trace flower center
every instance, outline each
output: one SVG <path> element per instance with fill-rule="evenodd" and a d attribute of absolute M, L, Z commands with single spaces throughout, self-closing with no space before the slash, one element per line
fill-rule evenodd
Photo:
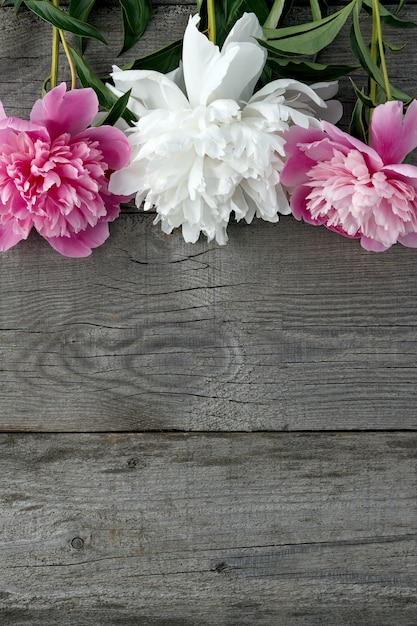
<path fill-rule="evenodd" d="M 72 142 L 69 134 L 62 134 L 52 142 L 39 137 L 34 138 L 27 133 L 10 130 L 5 141 L 0 144 L 0 223 L 7 221 L 12 215 L 15 219 L 16 229 L 23 234 L 34 225 L 41 234 L 48 237 L 67 236 L 85 229 L 89 225 L 94 226 L 100 217 L 105 215 L 105 206 L 100 192 L 107 189 L 106 164 L 96 142 L 85 139 Z"/>

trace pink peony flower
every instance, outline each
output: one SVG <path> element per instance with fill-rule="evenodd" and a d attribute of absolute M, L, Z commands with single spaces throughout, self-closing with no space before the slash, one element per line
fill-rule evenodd
<path fill-rule="evenodd" d="M 403 102 L 391 101 L 374 108 L 370 128 L 370 146 L 365 144 L 327 122 L 322 123 L 323 129 L 293 127 L 285 134 L 288 159 L 281 174 L 281 183 L 294 190 L 291 195 L 290 205 L 293 215 L 298 219 L 314 225 L 322 225 L 345 236 L 360 238 L 362 247 L 368 250 L 381 251 L 398 242 L 406 246 L 417 247 L 417 167 L 402 163 L 409 152 L 417 147 L 417 101 L 412 102 L 403 117 Z"/>
<path fill-rule="evenodd" d="M 93 90 L 89 88 L 67 91 L 64 83 L 49 92 L 43 99 L 36 102 L 32 110 L 29 122 L 13 117 L 7 117 L 0 102 L 0 250 L 5 251 L 27 237 L 33 227 L 61 254 L 73 257 L 83 257 L 91 254 L 91 249 L 102 244 L 109 235 L 108 223 L 118 216 L 123 197 L 112 194 L 107 190 L 110 172 L 128 166 L 130 155 L 130 147 L 127 139 L 119 129 L 108 126 L 88 128 L 98 110 L 98 100 Z"/>

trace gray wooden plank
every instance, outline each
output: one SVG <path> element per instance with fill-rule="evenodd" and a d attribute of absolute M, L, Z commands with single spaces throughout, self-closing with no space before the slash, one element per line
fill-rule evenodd
<path fill-rule="evenodd" d="M 400 625 L 413 623 L 417 614 L 416 517 L 416 434 L 384 433 L 294 435 L 286 434 L 225 434 L 1 435 L 0 538 L 0 614 L 3 625 L 98 624 L 102 625 L 129 624 L 168 626 L 333 624 Z"/>
<path fill-rule="evenodd" d="M 213 243 L 184 244 L 180 233 L 165 236 L 146 213 L 123 214 L 113 225 L 110 240 L 85 260 L 63 258 L 36 235 L 1 256 L 0 344 L 1 348 L 0 430 L 89 431 L 163 429 L 229 430 L 400 429 L 417 427 L 416 323 L 417 269 L 414 251 L 398 246 L 381 255 L 364 252 L 357 242 L 344 239 L 328 231 L 301 225 L 288 216 L 275 226 L 258 220 L 251 225 L 235 225 L 230 228 L 230 241 L 224 248 Z"/>

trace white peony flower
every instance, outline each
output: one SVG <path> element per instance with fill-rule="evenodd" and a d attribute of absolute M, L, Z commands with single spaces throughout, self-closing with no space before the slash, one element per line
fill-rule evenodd
<path fill-rule="evenodd" d="M 202 231 L 210 241 L 214 238 L 220 245 L 227 242 L 226 230 L 231 215 L 250 223 L 255 215 L 270 222 L 278 222 L 278 213 L 290 214 L 289 203 L 280 183 L 280 173 L 286 160 L 283 133 L 293 124 L 306 128 L 319 123 L 313 117 L 327 106 L 314 89 L 294 80 L 283 79 L 272 82 L 253 95 L 254 89 L 266 62 L 267 51 L 255 40 L 263 38 L 261 26 L 254 14 L 245 14 L 233 27 L 221 50 L 197 30 L 199 15 L 190 18 L 184 37 L 182 66 L 168 75 L 153 71 L 113 69 L 114 93 L 119 96 L 132 89 L 128 106 L 140 119 L 128 132 L 132 150 L 131 163 L 125 168 L 111 175 L 109 190 L 114 194 L 136 194 L 136 205 L 148 210 L 156 208 L 157 216 L 154 223 L 161 222 L 163 232 L 171 233 L 174 228 L 181 226 L 185 242 L 196 242 Z M 326 96 L 334 95 L 338 85 L 321 82 L 317 90 L 327 90 Z M 341 116 L 341 105 L 337 102 L 329 109 L 333 123 Z"/>

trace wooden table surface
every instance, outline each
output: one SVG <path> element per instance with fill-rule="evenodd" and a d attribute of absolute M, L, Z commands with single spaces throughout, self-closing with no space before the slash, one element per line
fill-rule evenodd
<path fill-rule="evenodd" d="M 209 243 L 185 244 L 178 232 L 166 237 L 152 222 L 155 216 L 127 207 L 111 228 L 111 238 L 85 260 L 62 258 L 36 234 L 1 256 L 0 345 L 0 624 L 6 626 L 227 626 L 358 625 L 415 626 L 417 622 L 417 446 L 417 251 L 397 246 L 382 254 L 366 253 L 357 243 L 283 217 L 279 224 L 230 225 L 228 246 Z M 16 18 L 11 7 L 0 12 L 0 97 L 8 114 L 27 116 L 49 70 L 49 27 L 24 9 Z M 182 35 L 193 6 L 192 2 L 155 1 L 155 15 L 141 42 L 118 62 L 123 63 Z M 105 2 L 93 19 L 110 40 L 109 50 L 91 43 L 87 53 L 98 74 L 107 73 L 120 45 L 119 10 L 117 2 Z M 400 33 L 409 44 L 393 69 L 400 87 L 415 93 L 417 42 L 413 30 Z M 348 106 L 352 99 L 347 80 L 341 82 L 341 98 Z M 343 57 L 347 52 L 340 43 L 333 54 Z M 405 14 L 417 20 L 417 4 Z"/>

